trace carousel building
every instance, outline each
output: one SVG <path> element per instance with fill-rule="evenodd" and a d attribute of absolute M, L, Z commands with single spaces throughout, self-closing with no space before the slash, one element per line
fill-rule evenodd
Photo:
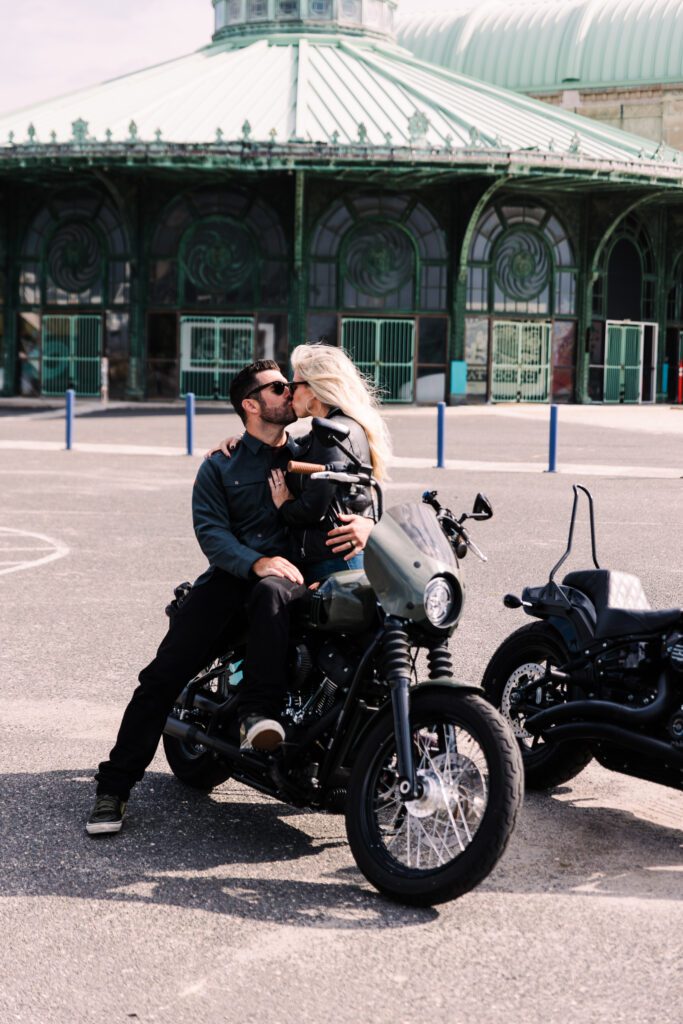
<path fill-rule="evenodd" d="M 667 399 L 683 331 L 683 156 L 678 151 L 419 59 L 395 42 L 394 0 L 216 0 L 213 42 L 196 53 L 0 118 L 0 389 L 4 395 L 60 395 L 71 385 L 82 395 L 98 395 L 105 385 L 111 398 L 174 399 L 190 391 L 200 398 L 226 397 L 233 373 L 253 357 L 274 357 L 286 368 L 290 349 L 305 339 L 342 345 L 392 402 L 529 401 L 649 402 Z"/>

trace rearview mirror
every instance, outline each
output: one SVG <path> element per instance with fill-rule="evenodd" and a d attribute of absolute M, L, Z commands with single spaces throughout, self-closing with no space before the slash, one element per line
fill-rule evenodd
<path fill-rule="evenodd" d="M 484 494 L 478 493 L 475 499 L 472 512 L 471 517 L 482 520 L 490 519 L 493 515 L 493 509 L 491 503 Z"/>
<path fill-rule="evenodd" d="M 317 417 L 312 420 L 312 427 L 313 433 L 316 438 L 324 447 L 333 448 L 348 438 L 350 431 L 348 427 L 327 419 Z"/>

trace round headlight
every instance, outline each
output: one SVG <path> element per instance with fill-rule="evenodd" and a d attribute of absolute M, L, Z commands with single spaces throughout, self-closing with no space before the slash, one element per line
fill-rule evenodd
<path fill-rule="evenodd" d="M 427 583 L 424 593 L 424 606 L 427 617 L 432 625 L 441 626 L 448 622 L 452 616 L 455 605 L 455 596 L 452 585 L 444 577 L 438 576 L 433 578 Z"/>

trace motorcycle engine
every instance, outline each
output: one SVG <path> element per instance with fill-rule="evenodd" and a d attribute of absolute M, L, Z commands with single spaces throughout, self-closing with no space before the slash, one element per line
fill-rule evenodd
<path fill-rule="evenodd" d="M 674 671 L 683 675 L 683 635 L 679 634 L 675 634 L 668 638 L 665 649 L 665 653 Z"/>
<path fill-rule="evenodd" d="M 316 650 L 314 642 L 305 641 L 297 644 L 293 651 L 289 673 L 291 681 L 284 713 L 294 724 L 304 724 L 320 718 L 332 708 L 341 690 L 347 687 L 354 674 L 355 663 L 329 640 Z"/>
<path fill-rule="evenodd" d="M 660 650 L 655 642 L 634 642 L 605 652 L 596 658 L 595 665 L 599 691 L 602 698 L 619 702 L 632 702 L 634 698 L 650 690 L 657 679 L 661 666 Z"/>

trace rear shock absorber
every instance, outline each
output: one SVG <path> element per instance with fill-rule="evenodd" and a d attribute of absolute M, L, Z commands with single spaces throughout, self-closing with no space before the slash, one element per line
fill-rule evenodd
<path fill-rule="evenodd" d="M 434 680 L 448 678 L 452 678 L 454 671 L 451 653 L 445 640 L 443 640 L 428 649 L 427 654 L 427 658 L 429 669 L 429 676 L 430 680 Z"/>

